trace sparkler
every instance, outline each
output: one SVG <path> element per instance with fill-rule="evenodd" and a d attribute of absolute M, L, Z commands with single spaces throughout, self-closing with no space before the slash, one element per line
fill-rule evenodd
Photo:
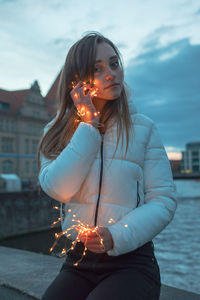
<path fill-rule="evenodd" d="M 100 240 L 100 243 L 103 249 L 105 249 L 103 241 L 103 239 L 98 232 L 99 225 L 94 228 L 92 228 L 86 223 L 82 222 L 78 219 L 76 219 L 76 214 L 72 214 L 72 222 L 76 222 L 78 224 L 75 224 L 65 230 L 60 232 L 61 233 L 55 233 L 56 240 L 50 249 L 50 253 L 52 252 L 56 245 L 59 239 L 64 235 L 68 238 L 73 234 L 69 232 L 72 231 L 77 231 L 78 233 L 77 237 L 76 238 L 72 243 L 71 247 L 67 250 L 63 248 L 59 256 L 60 257 L 62 257 L 66 255 L 70 250 L 74 250 L 75 247 L 78 241 L 79 243 L 81 234 L 86 236 L 86 243 L 87 241 L 87 237 L 89 233 L 94 232 L 97 234 Z M 86 254 L 87 250 L 87 248 L 85 245 L 82 255 L 80 259 L 73 264 L 74 266 L 78 266 L 78 265 Z M 58 218 L 57 220 L 52 223 L 51 228 L 61 221 L 61 218 Z M 109 223 L 114 223 L 115 221 L 114 219 L 110 218 L 108 222 Z M 128 227 L 128 225 L 127 224 L 123 224 L 120 222 L 124 227 Z M 59 210 L 59 207 L 55 206 L 52 208 Z M 71 209 L 68 209 L 68 213 L 71 213 Z"/>

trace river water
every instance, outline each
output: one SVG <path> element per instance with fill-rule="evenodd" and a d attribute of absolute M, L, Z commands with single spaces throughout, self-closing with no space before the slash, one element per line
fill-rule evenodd
<path fill-rule="evenodd" d="M 195 198 L 179 197 L 178 200 L 178 204 L 174 218 L 168 226 L 158 235 L 154 239 L 155 253 L 159 266 L 160 266 L 161 278 L 162 283 L 182 289 L 200 294 L 200 181 L 196 182 L 197 186 L 194 191 L 189 192 L 191 196 L 195 194 Z M 177 194 L 180 196 L 184 196 L 187 194 L 180 195 L 183 188 L 184 182 L 175 181 L 175 183 L 178 188 Z M 199 198 L 197 197 L 197 187 L 199 190 Z M 194 183 L 194 181 L 191 181 L 191 188 Z"/>

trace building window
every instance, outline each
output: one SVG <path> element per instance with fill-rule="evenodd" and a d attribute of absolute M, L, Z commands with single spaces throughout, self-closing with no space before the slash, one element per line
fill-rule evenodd
<path fill-rule="evenodd" d="M 198 157 L 199 153 L 198 151 L 192 151 L 192 156 L 194 157 Z"/>
<path fill-rule="evenodd" d="M 10 130 L 9 125 L 9 120 L 6 119 L 5 122 L 5 128 L 6 132 L 9 132 L 10 131 L 9 128 Z"/>
<path fill-rule="evenodd" d="M 199 166 L 193 166 L 193 172 L 199 172 Z"/>
<path fill-rule="evenodd" d="M 8 103 L 0 102 L 0 110 L 3 111 L 9 111 L 10 109 L 10 104 Z"/>
<path fill-rule="evenodd" d="M 197 158 L 193 158 L 192 161 L 193 164 L 199 164 L 199 159 Z"/>
<path fill-rule="evenodd" d="M 30 162 L 29 161 L 25 161 L 25 173 L 29 174 L 28 173 L 30 172 Z"/>
<path fill-rule="evenodd" d="M 29 154 L 29 141 L 26 137 L 25 142 L 25 154 Z"/>
<path fill-rule="evenodd" d="M 2 173 L 13 173 L 14 169 L 13 162 L 9 160 L 6 160 L 2 162 Z"/>
<path fill-rule="evenodd" d="M 12 119 L 10 123 L 10 128 L 11 132 L 14 132 L 15 130 L 15 123 Z"/>
<path fill-rule="evenodd" d="M 13 153 L 13 139 L 11 138 L 3 137 L 2 140 L 2 152 L 7 153 Z"/>
<path fill-rule="evenodd" d="M 34 111 L 32 112 L 34 117 L 38 118 L 40 116 L 40 112 L 38 111 Z"/>

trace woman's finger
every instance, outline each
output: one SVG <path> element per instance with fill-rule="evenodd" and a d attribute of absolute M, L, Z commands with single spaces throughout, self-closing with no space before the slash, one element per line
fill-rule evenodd
<path fill-rule="evenodd" d="M 97 253 L 104 253 L 105 251 L 104 247 L 100 246 L 97 247 L 93 246 L 89 247 L 91 246 L 87 247 L 90 251 Z"/>
<path fill-rule="evenodd" d="M 84 82 L 80 81 L 74 86 L 73 90 L 75 91 L 79 91 L 79 90 L 84 88 L 84 86 L 87 90 L 88 89 L 92 86 L 90 84 L 82 83 Z"/>
<path fill-rule="evenodd" d="M 97 236 L 96 230 L 93 228 L 88 228 L 87 231 L 84 232 L 79 235 L 84 237 L 86 236 L 90 237 L 88 236 L 93 237 Z"/>
<path fill-rule="evenodd" d="M 79 88 L 78 89 L 81 97 L 86 98 L 88 95 L 90 98 L 90 94 L 92 90 L 91 88 L 91 84 L 82 84 L 84 85 Z"/>
<path fill-rule="evenodd" d="M 84 243 L 87 243 L 89 245 L 99 245 L 100 243 L 100 239 L 98 238 L 95 238 L 91 239 L 82 239 L 80 240 Z"/>
<path fill-rule="evenodd" d="M 91 241 L 94 243 L 100 242 L 98 241 L 100 240 L 98 236 L 93 237 L 81 236 L 80 235 L 80 239 L 82 242 Z"/>
<path fill-rule="evenodd" d="M 71 91 L 70 94 L 73 95 L 77 93 L 78 94 L 79 94 L 79 90 L 82 86 L 82 82 L 80 80 Z"/>
<path fill-rule="evenodd" d="M 75 86 L 73 89 L 73 90 L 77 90 L 79 88 L 83 85 L 82 81 L 79 81 Z"/>

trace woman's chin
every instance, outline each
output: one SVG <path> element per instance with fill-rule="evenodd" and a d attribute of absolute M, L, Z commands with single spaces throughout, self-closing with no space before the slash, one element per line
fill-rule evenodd
<path fill-rule="evenodd" d="M 110 94 L 112 95 L 101 96 L 97 96 L 96 99 L 104 101 L 110 101 L 118 99 L 120 96 L 119 94 Z M 95 98 L 94 99 L 95 101 Z"/>

